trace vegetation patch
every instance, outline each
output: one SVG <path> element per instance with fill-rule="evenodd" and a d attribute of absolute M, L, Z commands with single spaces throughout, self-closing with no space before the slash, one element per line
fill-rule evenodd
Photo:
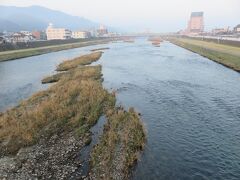
<path fill-rule="evenodd" d="M 106 113 L 107 119 L 108 121 L 104 128 L 104 131 L 99 144 L 95 146 L 91 154 L 91 171 L 90 175 L 92 179 L 116 179 L 117 176 L 120 179 L 128 179 L 129 177 L 131 166 L 132 168 L 138 159 L 139 152 L 143 149 L 146 137 L 142 123 L 141 123 L 139 115 L 131 108 L 127 111 L 120 107 L 115 107 L 117 108 L 109 109 Z"/>
<path fill-rule="evenodd" d="M 64 63 L 59 64 L 56 70 L 59 71 L 65 71 L 75 68 L 80 65 L 88 65 L 95 61 L 97 61 L 101 56 L 103 52 L 97 52 L 93 53 L 81 56 L 72 60 L 68 60 L 63 62 Z"/>
<path fill-rule="evenodd" d="M 103 48 L 98 48 L 90 50 L 93 52 L 96 51 L 106 50 L 111 49 L 109 47 L 105 47 Z"/>
<path fill-rule="evenodd" d="M 42 84 L 53 83 L 59 81 L 61 77 L 65 76 L 68 74 L 64 72 L 62 73 L 54 74 L 54 75 L 46 77 L 47 78 L 42 79 Z"/>
<path fill-rule="evenodd" d="M 111 104 L 109 100 L 113 98 L 102 86 L 101 81 L 101 66 L 90 66 L 86 67 L 76 68 L 66 73 L 55 76 L 58 82 L 50 87 L 49 89 L 35 94 L 27 100 L 21 102 L 18 106 L 7 111 L 1 114 L 0 119 L 0 143 L 1 155 L 15 153 L 21 148 L 32 144 L 38 141 L 42 137 L 40 136 L 48 137 L 61 131 L 70 131 L 84 128 L 82 126 L 89 128 L 94 125 L 102 113 L 104 108 Z M 86 63 L 86 56 L 84 56 L 84 59 Z"/>
<path fill-rule="evenodd" d="M 169 40 L 175 44 L 182 47 L 194 52 L 195 52 L 216 62 L 232 69 L 236 71 L 240 72 L 240 48 L 238 47 L 234 47 L 227 45 L 218 44 L 210 42 L 204 42 L 199 40 L 195 40 L 179 38 L 173 38 Z"/>
<path fill-rule="evenodd" d="M 104 131 L 100 139 L 99 144 L 95 146 L 91 153 L 91 165 L 89 179 L 97 179 L 101 178 L 108 179 L 128 178 L 131 168 L 137 160 L 138 156 L 144 145 L 145 139 L 144 129 L 139 116 L 131 107 L 127 112 L 121 107 L 115 107 L 116 100 L 115 93 L 110 93 L 102 87 L 102 81 L 101 66 L 78 66 L 88 64 L 95 61 L 101 57 L 102 52 L 95 52 L 61 64 L 57 67 L 68 71 L 57 74 L 44 79 L 43 83 L 57 82 L 46 90 L 36 93 L 28 99 L 21 102 L 19 105 L 0 114 L 0 162 L 4 162 L 4 165 L 0 165 L 0 179 L 7 176 L 11 179 L 22 179 L 27 177 L 27 179 L 42 178 L 62 178 L 69 179 L 72 173 L 82 167 L 77 157 L 82 147 L 90 144 L 91 140 L 90 128 L 93 127 L 101 115 L 105 114 L 107 118 L 107 122 L 104 127 Z M 7 155 L 15 155 L 11 157 Z"/>

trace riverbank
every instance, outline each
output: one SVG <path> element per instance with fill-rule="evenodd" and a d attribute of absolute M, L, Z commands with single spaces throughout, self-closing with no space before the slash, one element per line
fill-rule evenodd
<path fill-rule="evenodd" d="M 58 179 L 69 179 L 77 171 L 81 172 L 82 163 L 78 157 L 81 150 L 91 142 L 91 137 L 90 128 L 94 126 L 100 117 L 105 114 L 107 118 L 107 123 L 104 128 L 99 144 L 95 146 L 91 153 L 91 165 L 90 172 L 86 178 L 94 179 L 98 179 L 106 174 L 111 173 L 111 178 L 115 179 L 119 179 L 127 178 L 130 173 L 130 169 L 136 161 L 139 153 L 144 146 L 145 138 L 145 134 L 138 114 L 132 109 L 126 111 L 115 105 L 116 100 L 115 93 L 110 93 L 102 87 L 102 81 L 101 66 L 83 66 L 98 60 L 101 56 L 103 52 L 96 52 L 72 60 L 64 62 L 57 67 L 68 68 L 57 79 L 53 78 L 55 83 L 46 90 L 35 94 L 27 100 L 21 102 L 19 105 L 0 114 L 0 179 L 4 178 L 11 179 L 26 179 L 38 178 L 49 179 L 53 178 Z M 111 166 L 111 170 L 108 169 L 106 165 Z M 80 172 L 79 179 L 83 178 Z M 114 158 L 109 158 L 108 153 Z"/>
<path fill-rule="evenodd" d="M 213 42 L 209 42 L 197 40 L 182 38 L 171 38 L 170 41 L 174 44 L 199 54 L 212 60 L 216 62 L 232 69 L 236 71 L 240 72 L 240 47 L 235 47 L 228 45 L 218 44 Z"/>
<path fill-rule="evenodd" d="M 0 52 L 0 62 L 3 61 L 12 60 L 27 57 L 39 55 L 48 53 L 53 52 L 70 49 L 76 48 L 93 45 L 109 43 L 110 39 L 101 39 L 99 40 L 90 40 L 82 42 L 73 43 L 56 45 L 47 46 L 35 48 L 24 49 L 7 51 Z"/>

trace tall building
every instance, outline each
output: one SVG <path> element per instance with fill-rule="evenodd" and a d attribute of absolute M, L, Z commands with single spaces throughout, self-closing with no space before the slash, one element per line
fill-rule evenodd
<path fill-rule="evenodd" d="M 53 24 L 50 23 L 46 30 L 47 38 L 47 40 L 62 39 L 60 40 L 69 39 L 71 38 L 71 31 L 67 29 L 63 28 L 55 28 L 54 29 Z"/>
<path fill-rule="evenodd" d="M 102 25 L 98 28 L 100 29 L 97 29 L 97 36 L 99 37 L 103 37 L 108 35 L 108 31 L 106 27 Z"/>
<path fill-rule="evenodd" d="M 187 32 L 189 33 L 196 34 L 200 33 L 204 31 L 204 19 L 203 14 L 205 13 L 201 12 L 192 12 L 191 15 L 190 19 L 188 23 L 188 25 Z"/>

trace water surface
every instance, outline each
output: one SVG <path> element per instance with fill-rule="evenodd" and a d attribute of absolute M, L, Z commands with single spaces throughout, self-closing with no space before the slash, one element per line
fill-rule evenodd
<path fill-rule="evenodd" d="M 41 80 L 45 77 L 54 73 L 57 65 L 63 61 L 79 56 L 83 54 L 89 53 L 89 50 L 108 45 L 96 45 L 92 46 L 60 51 L 31 57 L 23 58 L 11 61 L 0 62 L 0 112 L 6 110 L 6 109 L 15 105 L 20 101 L 28 97 L 38 90 L 45 89 L 49 86 L 47 85 L 42 85 Z"/>
<path fill-rule="evenodd" d="M 140 39 L 133 43 L 115 43 L 109 44 L 110 50 L 105 51 L 99 63 L 103 65 L 104 86 L 110 90 L 116 89 L 118 103 L 127 107 L 134 106 L 142 115 L 142 119 L 147 131 L 147 143 L 141 158 L 133 174 L 133 179 L 139 180 L 144 179 L 179 179 L 183 180 L 192 179 L 240 179 L 240 74 L 234 71 L 191 52 L 167 42 L 162 43 L 160 47 L 155 47 L 144 39 Z M 27 97 L 34 92 L 45 87 L 40 84 L 42 77 L 54 72 L 55 66 L 63 60 L 89 52 L 93 47 L 81 48 L 63 51 L 12 61 L 0 63 L 0 110 L 15 104 L 20 100 Z"/>
<path fill-rule="evenodd" d="M 160 48 L 154 47 L 144 40 L 139 40 L 134 44 L 118 44 L 111 48 L 111 51 L 106 52 L 100 62 L 103 66 L 104 84 L 109 89 L 118 89 L 117 93 L 118 103 L 128 107 L 132 106 L 142 113 L 142 118 L 147 130 L 147 143 L 141 159 L 137 166 L 132 179 L 180 179 L 184 180 L 189 179 L 240 179 L 240 74 L 234 71 L 189 51 L 174 45 L 167 42 L 162 43 Z"/>

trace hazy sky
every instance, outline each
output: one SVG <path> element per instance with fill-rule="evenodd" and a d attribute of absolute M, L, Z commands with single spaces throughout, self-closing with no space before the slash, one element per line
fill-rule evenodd
<path fill-rule="evenodd" d="M 176 31 L 185 28 L 191 12 L 194 11 L 204 11 L 205 25 L 206 29 L 229 26 L 232 27 L 240 23 L 240 0 L 0 0 L 0 5 L 28 6 L 33 5 L 41 5 L 56 10 L 60 10 L 72 15 L 81 16 L 100 23 L 115 27 L 122 27 L 126 29 L 141 31 L 148 29 L 152 31 L 161 31 L 159 32 Z"/>

